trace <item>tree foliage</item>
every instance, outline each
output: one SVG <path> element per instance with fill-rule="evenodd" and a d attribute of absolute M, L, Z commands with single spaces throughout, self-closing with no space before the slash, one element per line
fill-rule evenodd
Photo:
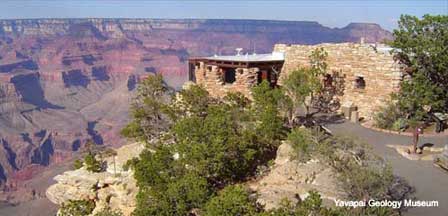
<path fill-rule="evenodd" d="M 73 168 L 76 169 L 80 169 L 83 165 L 83 164 L 82 160 L 76 159 L 73 164 Z"/>
<path fill-rule="evenodd" d="M 244 186 L 238 185 L 230 185 L 221 190 L 218 195 L 210 199 L 205 205 L 203 215 L 208 216 L 224 216 L 247 215 L 254 215 L 261 210 L 260 206 L 256 203 L 256 199 L 250 197 L 250 193 Z"/>
<path fill-rule="evenodd" d="M 339 181 L 339 185 L 348 195 L 350 199 L 357 200 L 367 200 L 371 199 L 380 200 L 384 199 L 395 200 L 402 200 L 412 198 L 414 190 L 406 181 L 394 175 L 390 166 L 380 157 L 373 153 L 369 146 L 353 138 L 342 136 L 335 136 L 322 140 L 314 135 L 310 129 L 295 129 L 290 135 L 288 140 L 291 142 L 297 155 L 302 156 L 299 160 L 304 158 L 308 159 L 309 157 L 318 158 L 329 165 L 336 171 Z"/>
<path fill-rule="evenodd" d="M 334 152 L 350 152 L 356 150 L 354 142 L 332 140 L 323 142 L 320 136 L 307 129 L 295 129 L 288 135 L 288 131 L 284 126 L 281 109 L 292 101 L 281 88 L 271 88 L 267 82 L 263 82 L 252 89 L 253 101 L 249 100 L 239 93 L 231 93 L 220 99 L 211 98 L 203 87 L 194 85 L 180 91 L 177 96 L 164 99 L 164 102 L 152 107 L 148 106 L 141 116 L 133 120 L 130 125 L 137 123 L 138 127 L 127 127 L 127 134 L 134 138 L 144 137 L 146 141 L 156 133 L 149 127 L 160 120 L 168 124 L 164 127 L 156 127 L 158 139 L 150 140 L 154 144 L 144 150 L 139 157 L 128 161 L 127 165 L 133 169 L 139 190 L 137 197 L 137 206 L 132 215 L 195 215 L 199 214 L 210 215 L 294 215 L 313 214 L 334 215 L 332 210 L 322 207 L 320 197 L 313 195 L 300 204 L 285 208 L 285 212 L 278 211 L 266 211 L 255 202 L 256 195 L 245 189 L 240 183 L 252 178 L 256 175 L 257 167 L 265 165 L 274 157 L 278 145 L 286 138 L 295 145 L 298 157 L 305 161 L 313 157 L 326 158 L 334 166 L 348 166 L 343 157 L 334 157 Z M 352 185 L 359 184 L 365 185 L 363 189 L 368 190 L 371 185 L 364 177 L 357 178 L 346 175 Z M 326 67 L 323 63 L 315 62 L 316 72 Z M 155 116 L 159 116 L 150 125 L 141 123 Z M 148 87 L 139 87 L 153 91 L 162 88 Z M 151 80 L 140 85 L 156 85 Z M 154 95 L 149 90 L 146 95 Z M 360 157 L 350 153 L 351 157 Z"/>
<path fill-rule="evenodd" d="M 432 15 L 426 15 L 421 19 L 414 16 L 406 15 L 401 15 L 399 22 L 399 28 L 393 31 L 394 39 L 390 45 L 395 48 L 395 57 L 405 66 L 407 78 L 402 82 L 400 91 L 396 98 L 401 109 L 415 119 L 422 119 L 427 111 L 423 110 L 425 106 L 430 107 L 436 111 L 448 112 L 448 16 L 444 15 L 430 16 Z"/>
<path fill-rule="evenodd" d="M 90 152 L 84 157 L 84 162 L 86 169 L 87 170 L 93 172 L 100 172 L 104 170 L 104 162 L 101 160 L 96 159 L 96 155 Z"/>
<path fill-rule="evenodd" d="M 90 200 L 70 200 L 67 202 L 62 204 L 60 209 L 59 210 L 58 215 L 63 216 L 83 216 L 88 215 L 92 212 L 95 207 L 95 205 L 94 201 Z"/>
<path fill-rule="evenodd" d="M 387 101 L 385 105 L 379 108 L 376 112 L 373 118 L 374 122 L 374 125 L 379 128 L 391 130 L 398 131 L 405 129 L 408 124 L 408 120 L 406 118 L 405 114 L 400 108 L 396 102 L 392 101 Z"/>
<path fill-rule="evenodd" d="M 305 117 L 308 118 L 312 115 L 311 110 L 312 108 L 322 112 L 328 112 L 335 111 L 339 106 L 339 100 L 337 97 L 343 93 L 344 85 L 343 77 L 337 71 L 328 72 L 326 60 L 327 60 L 328 54 L 323 48 L 317 48 L 312 51 L 309 57 L 310 61 L 310 67 L 300 67 L 288 74 L 283 84 L 283 86 L 285 93 L 289 98 L 289 106 L 286 107 L 290 109 L 289 114 L 289 125 L 292 126 L 294 119 L 299 108 L 305 108 Z"/>
<path fill-rule="evenodd" d="M 130 112 L 132 121 L 121 131 L 121 134 L 126 137 L 135 139 L 139 141 L 146 142 L 158 137 L 161 133 L 167 129 L 171 123 L 171 110 L 168 109 L 167 104 L 170 102 L 172 94 L 172 90 L 165 84 L 161 75 L 156 75 L 154 76 L 150 76 L 142 81 L 138 86 L 137 90 L 137 94 L 131 106 Z"/>
<path fill-rule="evenodd" d="M 123 213 L 122 212 L 118 210 L 114 210 L 109 207 L 107 207 L 100 211 L 95 214 L 94 216 L 123 216 Z"/>
<path fill-rule="evenodd" d="M 295 155 L 291 155 L 294 156 L 292 157 L 302 162 L 305 162 L 311 159 L 311 153 L 316 146 L 313 142 L 313 137 L 311 133 L 308 129 L 302 128 L 294 128 L 288 136 L 288 140 L 292 146 L 294 150 Z"/>
<path fill-rule="evenodd" d="M 279 144 L 278 140 L 284 139 L 286 133 L 283 120 L 280 115 L 280 108 L 287 98 L 285 96 L 282 90 L 278 88 L 273 89 L 265 79 L 263 82 L 256 86 L 252 88 L 253 103 L 252 108 L 254 121 L 257 122 L 256 129 L 256 135 L 265 142 L 270 145 L 274 147 L 278 146 Z"/>
<path fill-rule="evenodd" d="M 242 181 L 249 177 L 254 175 L 258 165 L 267 163 L 272 157 L 280 138 L 284 134 L 283 121 L 278 115 L 278 97 L 282 96 L 278 89 L 273 89 L 268 86 L 261 85 L 255 94 L 258 99 L 253 104 L 241 94 L 232 93 L 221 99 L 212 99 L 201 86 L 192 85 L 180 91 L 178 95 L 164 104 L 165 108 L 157 112 L 170 113 L 172 121 L 155 142 L 150 149 L 143 151 L 138 159 L 131 160 L 127 163 L 133 170 L 139 189 L 137 200 L 138 205 L 134 213 L 136 215 L 185 215 L 196 209 L 200 209 L 218 190 L 226 185 Z M 141 83 L 144 85 L 153 83 Z"/>

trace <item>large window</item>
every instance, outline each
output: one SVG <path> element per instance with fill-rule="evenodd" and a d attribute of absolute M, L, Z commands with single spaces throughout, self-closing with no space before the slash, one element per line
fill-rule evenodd
<path fill-rule="evenodd" d="M 224 83 L 226 84 L 230 84 L 235 82 L 236 78 L 236 72 L 234 68 L 225 68 L 223 69 L 224 73 Z"/>

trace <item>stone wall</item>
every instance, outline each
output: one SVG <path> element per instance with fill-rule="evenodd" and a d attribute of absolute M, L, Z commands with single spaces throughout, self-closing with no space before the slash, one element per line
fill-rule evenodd
<path fill-rule="evenodd" d="M 344 75 L 345 87 L 344 94 L 341 99 L 341 104 L 352 104 L 358 107 L 360 117 L 371 119 L 376 109 L 385 103 L 383 102 L 388 99 L 390 94 L 399 90 L 399 85 L 402 78 L 402 73 L 400 69 L 400 65 L 394 61 L 393 56 L 385 49 L 376 49 L 372 44 L 346 43 L 331 44 L 328 43 L 309 46 L 311 45 L 295 45 L 277 44 L 274 48 L 275 52 L 285 52 L 285 62 L 279 80 L 280 85 L 289 72 L 300 66 L 309 66 L 309 56 L 313 50 L 319 47 L 323 47 L 328 53 L 327 63 L 329 71 L 336 71 L 340 72 Z M 363 77 L 365 82 L 365 88 L 361 89 L 355 88 L 355 81 L 359 77 Z"/>
<path fill-rule="evenodd" d="M 195 73 L 196 83 L 203 86 L 212 96 L 217 97 L 223 97 L 229 92 L 240 92 L 249 97 L 250 97 L 250 91 L 251 87 L 257 83 L 257 72 L 260 70 L 257 68 L 237 68 L 235 74 L 235 82 L 231 83 L 225 83 L 223 78 L 224 74 L 223 70 L 217 66 L 211 65 L 207 65 L 202 62 L 200 62 L 199 66 L 195 66 Z"/>

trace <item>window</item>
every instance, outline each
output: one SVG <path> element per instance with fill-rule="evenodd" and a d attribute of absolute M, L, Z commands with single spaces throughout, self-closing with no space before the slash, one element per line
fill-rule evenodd
<path fill-rule="evenodd" d="M 230 84 L 235 82 L 236 78 L 236 73 L 235 69 L 231 68 L 226 68 L 224 71 L 224 80 L 225 84 Z"/>
<path fill-rule="evenodd" d="M 269 76 L 268 71 L 266 70 L 261 70 L 263 71 L 259 71 L 258 74 L 258 84 L 260 84 L 263 80 L 267 80 L 270 81 L 268 80 Z"/>
<path fill-rule="evenodd" d="M 325 74 L 323 81 L 325 89 L 326 88 L 328 88 L 333 86 L 333 77 L 329 74 Z"/>
<path fill-rule="evenodd" d="M 364 78 L 365 77 L 357 76 L 355 80 L 355 81 L 354 85 L 355 89 L 365 89 L 366 85 Z"/>

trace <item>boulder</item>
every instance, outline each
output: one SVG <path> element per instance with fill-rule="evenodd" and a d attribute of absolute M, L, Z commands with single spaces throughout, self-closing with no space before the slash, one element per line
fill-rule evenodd
<path fill-rule="evenodd" d="M 345 194 L 337 185 L 336 175 L 332 168 L 324 164 L 317 160 L 311 160 L 305 163 L 301 163 L 291 157 L 293 149 L 290 144 L 284 142 L 278 149 L 275 164 L 271 169 L 269 173 L 258 180 L 249 184 L 250 188 L 258 193 L 259 196 L 257 201 L 261 204 L 264 205 L 267 210 L 278 207 L 281 201 L 286 198 L 294 203 L 299 199 L 303 199 L 307 197 L 310 190 L 316 190 L 320 194 L 324 201 L 340 199 L 346 196 Z"/>
<path fill-rule="evenodd" d="M 289 144 L 284 143 L 278 147 L 277 151 L 277 155 L 275 160 L 275 164 L 280 165 L 287 163 L 289 161 L 290 161 L 293 151 L 293 147 Z"/>
<path fill-rule="evenodd" d="M 130 215 L 135 208 L 136 204 L 135 197 L 138 191 L 136 181 L 133 177 L 133 171 L 124 171 L 123 166 L 127 160 L 138 156 L 145 146 L 139 143 L 126 145 L 116 150 L 117 154 L 114 160 L 113 156 L 105 159 L 108 165 L 108 169 L 104 172 L 97 173 L 89 172 L 83 167 L 77 170 L 68 171 L 53 178 L 57 183 L 49 187 L 46 192 L 47 198 L 52 202 L 59 205 L 70 200 L 76 200 L 87 199 L 95 201 L 95 208 L 92 215 L 107 207 L 121 211 L 125 215 Z M 110 169 L 111 165 L 115 160 L 115 169 Z"/>

